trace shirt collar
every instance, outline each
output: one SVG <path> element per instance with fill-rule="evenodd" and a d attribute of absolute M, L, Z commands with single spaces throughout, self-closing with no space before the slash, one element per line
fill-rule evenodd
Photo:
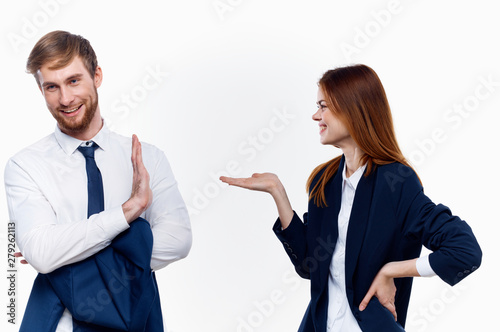
<path fill-rule="evenodd" d="M 358 184 L 366 168 L 366 164 L 363 164 L 365 165 L 359 167 L 348 179 L 346 176 L 346 163 L 344 163 L 344 165 L 342 175 L 344 182 L 344 183 L 348 183 L 356 190 Z"/>
<path fill-rule="evenodd" d="M 66 154 L 69 155 L 73 154 L 80 145 L 87 141 L 83 141 L 70 136 L 62 132 L 56 124 L 55 135 L 56 140 Z M 110 132 L 104 121 L 103 126 L 99 132 L 90 140 L 94 142 L 105 151 L 109 146 L 109 136 Z"/>

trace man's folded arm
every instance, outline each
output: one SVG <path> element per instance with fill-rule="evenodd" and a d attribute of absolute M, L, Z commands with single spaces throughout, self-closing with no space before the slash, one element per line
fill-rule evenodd
<path fill-rule="evenodd" d="M 8 203 L 10 219 L 16 223 L 16 240 L 20 250 L 28 262 L 38 271 L 42 273 L 49 273 L 62 266 L 82 260 L 98 252 L 109 245 L 114 237 L 130 227 L 125 219 L 121 206 L 107 210 L 92 216 L 88 219 L 78 220 L 57 221 L 57 217 L 54 210 L 47 199 L 33 180 L 18 164 L 10 159 L 5 170 L 5 176 L 6 194 Z"/>

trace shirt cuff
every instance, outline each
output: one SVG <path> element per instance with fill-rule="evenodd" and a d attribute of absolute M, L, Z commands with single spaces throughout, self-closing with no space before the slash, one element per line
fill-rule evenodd
<path fill-rule="evenodd" d="M 427 255 L 421 257 L 417 259 L 416 264 L 417 271 L 421 277 L 432 277 L 437 275 L 432 268 L 429 261 L 429 255 Z"/>
<path fill-rule="evenodd" d="M 99 222 L 98 223 L 103 231 L 107 239 L 111 240 L 119 234 L 129 228 L 130 226 L 127 222 L 123 213 L 123 210 L 121 206 L 119 206 L 104 211 L 98 214 L 99 218 Z"/>

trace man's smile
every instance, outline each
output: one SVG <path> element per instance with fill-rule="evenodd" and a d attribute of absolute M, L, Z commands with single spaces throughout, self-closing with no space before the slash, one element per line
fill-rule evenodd
<path fill-rule="evenodd" d="M 66 114 L 71 114 L 76 112 L 81 109 L 81 108 L 83 105 L 84 104 L 80 104 L 80 105 L 71 109 L 66 110 L 62 110 L 60 111 Z"/>

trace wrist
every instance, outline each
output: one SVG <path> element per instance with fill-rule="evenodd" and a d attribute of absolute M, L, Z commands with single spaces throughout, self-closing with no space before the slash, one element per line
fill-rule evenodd
<path fill-rule="evenodd" d="M 269 193 L 270 193 L 272 197 L 276 200 L 278 200 L 283 197 L 286 197 L 286 192 L 284 187 L 280 180 L 274 182 L 270 189 Z"/>
<path fill-rule="evenodd" d="M 382 269 L 381 268 L 381 273 L 385 276 L 389 278 L 395 278 L 412 277 L 419 276 L 418 272 L 416 268 L 416 259 L 410 259 L 412 260 L 398 261 L 390 262 L 384 265 Z"/>
<path fill-rule="evenodd" d="M 397 262 L 389 262 L 384 265 L 380 272 L 381 272 L 382 275 L 388 278 L 396 278 L 398 274 Z"/>
<path fill-rule="evenodd" d="M 141 215 L 141 214 L 144 210 L 141 205 L 137 200 L 132 197 L 123 204 L 122 205 L 122 209 L 126 220 L 129 224 Z"/>

